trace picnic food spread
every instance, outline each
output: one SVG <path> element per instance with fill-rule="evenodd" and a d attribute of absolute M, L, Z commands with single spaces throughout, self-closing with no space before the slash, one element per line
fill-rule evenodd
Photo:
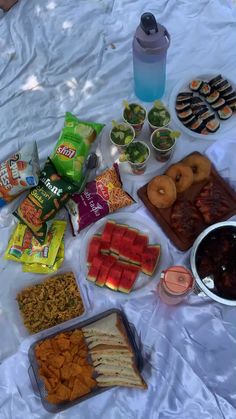
<path fill-rule="evenodd" d="M 14 228 L 5 253 L 5 260 L 21 263 L 23 272 L 39 273 L 43 275 L 57 271 L 63 263 L 67 250 L 63 239 L 67 225 L 65 220 L 55 219 L 61 209 L 66 208 L 74 236 L 82 234 L 82 230 L 105 217 L 98 232 L 91 236 L 87 244 L 82 241 L 81 246 L 86 246 L 86 257 L 82 263 L 87 265 L 86 274 L 77 276 L 70 270 L 62 270 L 56 275 L 21 289 L 16 296 L 20 315 L 26 329 L 31 335 L 61 325 L 60 331 L 34 344 L 33 354 L 37 367 L 34 374 L 44 387 L 43 403 L 67 407 L 97 393 L 102 388 L 121 386 L 144 389 L 148 386 L 140 374 L 131 333 L 127 331 L 121 315 L 114 313 L 82 326 L 65 328 L 62 324 L 83 315 L 86 309 L 80 286 L 80 280 L 88 287 L 96 285 L 105 291 L 128 298 L 132 297 L 137 289 L 152 282 L 163 300 L 170 304 L 180 303 L 178 299 L 171 303 L 170 293 L 179 295 L 185 284 L 176 284 L 173 272 L 191 279 L 191 283 L 182 294 L 185 298 L 192 289 L 194 280 L 190 272 L 184 267 L 164 267 L 164 271 L 174 288 L 170 291 L 159 272 L 162 261 L 162 243 L 154 240 L 140 227 L 118 222 L 108 215 L 136 203 L 131 195 L 124 190 L 120 174 L 120 166 L 114 161 L 111 167 L 100 170 L 87 182 L 90 171 L 96 168 L 98 158 L 93 147 L 104 125 L 79 119 L 67 111 L 64 125 L 53 151 L 40 172 L 36 143 L 24 147 L 0 165 L 0 206 L 4 206 L 25 190 L 30 189 L 13 213 L 19 222 Z M 236 195 L 227 183 L 219 176 L 210 160 L 196 151 L 176 162 L 164 167 L 138 189 L 138 196 L 179 250 L 189 249 L 199 234 L 207 227 L 236 213 Z M 152 156 L 155 164 L 167 162 L 174 155 L 176 142 L 181 140 L 181 132 L 171 125 L 171 113 L 163 102 L 156 101 L 148 112 L 141 104 L 124 102 L 123 122 L 113 121 L 112 128 L 107 135 L 109 143 L 119 152 L 119 162 L 130 165 L 133 176 L 139 175 L 141 180 Z M 219 75 L 210 80 L 192 80 L 189 84 L 190 91 L 178 92 L 175 108 L 181 122 L 192 130 L 206 134 L 217 130 L 221 120 L 230 118 L 235 110 L 235 93 L 230 83 Z M 214 275 L 215 289 L 218 294 L 230 299 L 236 298 L 234 290 L 235 266 L 230 260 L 235 249 L 232 233 L 225 230 L 217 239 L 223 246 L 222 254 L 216 243 L 216 234 L 203 242 L 197 256 L 197 267 L 200 277 L 204 279 L 208 275 Z M 141 137 L 144 123 L 149 123 L 149 139 Z M 223 262 L 227 266 L 226 273 L 222 268 Z"/>

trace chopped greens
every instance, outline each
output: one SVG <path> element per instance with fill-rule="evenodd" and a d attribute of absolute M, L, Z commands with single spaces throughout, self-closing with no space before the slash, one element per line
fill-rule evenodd
<path fill-rule="evenodd" d="M 149 111 L 148 116 L 148 120 L 150 124 L 156 127 L 162 127 L 166 125 L 170 122 L 170 114 L 166 108 L 164 106 L 161 101 L 156 101 L 154 104 L 153 108 Z"/>
<path fill-rule="evenodd" d="M 144 108 L 140 105 L 134 103 L 128 104 L 125 101 L 125 107 L 124 112 L 123 114 L 126 121 L 133 125 L 138 124 L 140 124 L 144 122 L 146 116 L 146 112 Z"/>
<path fill-rule="evenodd" d="M 129 161 L 132 163 L 142 163 L 146 161 L 149 155 L 149 150 L 147 146 L 141 142 L 137 141 L 132 143 L 126 149 L 124 154 L 120 156 L 120 161 Z"/>
<path fill-rule="evenodd" d="M 120 145 L 127 145 L 133 140 L 134 136 L 133 129 L 126 124 L 116 124 L 118 123 L 114 124 L 113 128 L 111 132 L 111 139 L 115 144 Z"/>

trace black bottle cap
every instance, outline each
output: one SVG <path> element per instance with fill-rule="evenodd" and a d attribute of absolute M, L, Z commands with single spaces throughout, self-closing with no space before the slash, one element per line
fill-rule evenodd
<path fill-rule="evenodd" d="M 157 23 L 155 17 L 152 13 L 148 12 L 147 12 L 143 14 L 142 13 L 140 25 L 143 31 L 148 35 L 150 35 L 151 32 L 157 32 L 158 30 Z"/>

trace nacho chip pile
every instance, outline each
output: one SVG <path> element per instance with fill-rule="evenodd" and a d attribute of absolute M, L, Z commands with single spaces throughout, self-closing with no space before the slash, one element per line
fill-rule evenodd
<path fill-rule="evenodd" d="M 89 393 L 96 386 L 96 382 L 92 377 L 94 369 L 87 361 L 88 350 L 81 330 L 75 330 L 72 332 L 61 333 L 52 338 L 47 339 L 35 346 L 35 354 L 39 367 L 39 374 L 43 381 L 48 394 L 46 398 L 50 403 L 56 404 L 67 401 L 71 401 L 84 395 Z"/>

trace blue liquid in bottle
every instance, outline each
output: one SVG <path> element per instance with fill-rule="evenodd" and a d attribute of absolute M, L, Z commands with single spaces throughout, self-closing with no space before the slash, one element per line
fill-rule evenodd
<path fill-rule="evenodd" d="M 162 54 L 162 57 L 158 57 L 158 61 L 154 55 L 150 57 L 149 61 L 145 60 L 145 61 L 136 56 L 133 57 L 134 73 L 134 77 L 135 93 L 138 98 L 142 100 L 147 102 L 151 102 L 162 97 L 165 91 L 166 73 L 165 69 L 166 67 L 166 54 Z"/>

